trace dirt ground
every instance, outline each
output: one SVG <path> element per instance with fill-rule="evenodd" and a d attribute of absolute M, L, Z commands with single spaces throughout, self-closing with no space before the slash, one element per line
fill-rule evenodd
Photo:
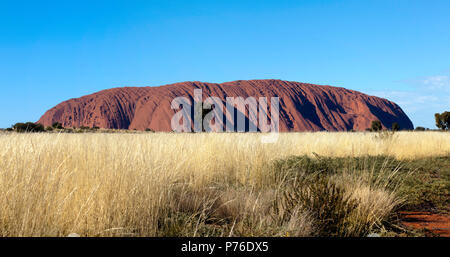
<path fill-rule="evenodd" d="M 428 234 L 430 234 L 433 236 L 450 237 L 450 215 L 446 214 L 436 214 L 429 212 L 400 212 L 401 216 L 402 224 L 407 227 L 411 229 L 424 231 Z"/>

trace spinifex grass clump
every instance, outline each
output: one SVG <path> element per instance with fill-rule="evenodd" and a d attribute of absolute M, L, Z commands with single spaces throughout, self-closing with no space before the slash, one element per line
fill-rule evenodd
<path fill-rule="evenodd" d="M 347 223 L 350 222 L 348 219 L 352 212 L 356 210 L 358 203 L 347 194 L 343 188 L 341 188 L 324 176 L 314 176 L 315 180 L 303 180 L 302 183 L 290 187 L 283 192 L 281 203 L 287 215 L 292 215 L 292 211 L 299 209 L 306 213 L 310 213 L 314 219 L 313 226 L 317 229 L 313 235 L 324 236 L 346 236 Z M 305 183 L 307 181 L 310 183 Z"/>
<path fill-rule="evenodd" d="M 317 156 L 313 158 L 305 156 L 294 156 L 274 162 L 274 173 L 284 181 L 285 188 L 276 202 L 288 215 L 291 210 L 299 209 L 311 215 L 312 226 L 315 228 L 312 235 L 323 236 L 363 236 L 375 229 L 379 229 L 395 208 L 403 200 L 395 195 L 402 177 L 397 173 L 399 162 L 391 158 L 380 156 L 375 157 L 341 158 L 333 158 Z"/>

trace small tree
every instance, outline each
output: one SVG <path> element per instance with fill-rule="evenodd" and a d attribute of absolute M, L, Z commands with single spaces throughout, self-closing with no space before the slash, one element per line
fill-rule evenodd
<path fill-rule="evenodd" d="M 53 128 L 58 129 L 63 129 L 63 128 L 62 124 L 58 122 L 54 122 L 52 125 Z"/>
<path fill-rule="evenodd" d="M 435 113 L 435 117 L 436 125 L 439 129 L 446 130 L 450 129 L 450 112 L 448 111 L 446 111 L 440 114 L 438 113 Z"/>
<path fill-rule="evenodd" d="M 382 130 L 382 125 L 380 121 L 378 120 L 374 120 L 376 121 L 372 121 L 371 126 L 371 131 L 375 131 L 374 132 Z"/>
<path fill-rule="evenodd" d="M 420 126 L 418 126 L 418 128 L 417 126 L 415 130 L 418 131 L 425 131 L 425 128 Z"/>
<path fill-rule="evenodd" d="M 12 129 L 17 132 L 41 132 L 45 131 L 45 129 L 43 125 L 31 122 L 28 122 L 24 123 L 17 123 L 12 126 Z"/>
<path fill-rule="evenodd" d="M 392 131 L 396 131 L 400 130 L 400 127 L 398 123 L 397 122 L 393 122 L 395 123 L 392 123 Z"/>

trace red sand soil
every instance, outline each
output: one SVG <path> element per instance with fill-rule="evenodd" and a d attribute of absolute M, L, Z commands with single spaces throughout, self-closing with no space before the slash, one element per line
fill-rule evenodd
<path fill-rule="evenodd" d="M 227 97 L 267 97 L 269 104 L 271 97 L 279 96 L 280 100 L 280 131 L 314 131 L 327 130 L 331 131 L 364 130 L 370 127 L 372 120 L 380 120 L 383 126 L 390 128 L 393 122 L 397 122 L 401 129 L 413 129 L 413 125 L 410 120 L 398 105 L 388 100 L 339 87 L 324 86 L 279 80 L 252 80 L 244 81 L 240 80 L 221 84 L 198 82 L 185 82 L 156 87 L 129 87 L 108 89 L 89 95 L 63 102 L 46 112 L 37 122 L 49 127 L 53 122 L 61 122 L 65 127 L 96 126 L 102 128 L 144 130 L 148 128 L 157 131 L 172 131 L 171 124 L 171 119 L 174 113 L 178 111 L 170 108 L 171 102 L 175 97 L 182 96 L 193 99 L 194 89 L 202 89 L 204 99 L 210 96 L 218 97 L 225 103 Z"/>
<path fill-rule="evenodd" d="M 426 230 L 436 235 L 444 237 L 450 237 L 450 215 L 446 214 L 434 214 L 430 212 L 400 212 L 403 225 L 412 229 L 419 230 Z"/>

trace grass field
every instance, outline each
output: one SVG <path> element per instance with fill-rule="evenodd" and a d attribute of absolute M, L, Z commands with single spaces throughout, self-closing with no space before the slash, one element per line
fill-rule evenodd
<path fill-rule="evenodd" d="M 89 133 L 81 134 L 53 133 L 0 133 L 0 236 L 66 236 L 72 232 L 85 236 L 364 236 L 373 232 L 388 234 L 393 231 L 395 212 L 401 209 L 429 208 L 441 212 L 448 212 L 450 180 L 450 132 L 338 133 L 281 133 L 277 144 L 261 144 L 260 134 L 229 133 L 213 134 L 140 133 L 128 134 Z"/>

